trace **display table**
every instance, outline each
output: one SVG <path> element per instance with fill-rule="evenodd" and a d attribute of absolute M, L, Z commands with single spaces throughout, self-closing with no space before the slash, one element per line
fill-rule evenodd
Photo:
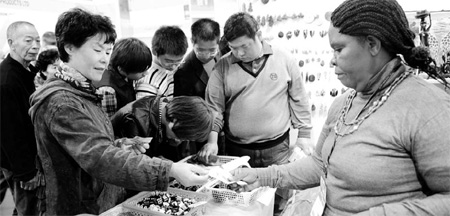
<path fill-rule="evenodd" d="M 208 216 L 209 215 L 219 216 L 234 215 L 257 216 L 272 216 L 273 214 L 275 189 L 270 189 L 265 191 L 258 200 L 248 207 L 244 207 L 235 205 L 230 205 L 218 203 L 211 199 L 205 205 L 205 210 L 204 215 Z M 132 215 L 130 210 L 122 206 L 122 203 L 99 215 L 102 216 L 117 216 Z M 138 196 L 142 193 L 146 193 L 147 192 L 142 192 L 134 196 Z"/>

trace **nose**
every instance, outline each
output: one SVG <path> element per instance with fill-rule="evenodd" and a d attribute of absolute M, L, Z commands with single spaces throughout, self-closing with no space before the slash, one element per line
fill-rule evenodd
<path fill-rule="evenodd" d="M 243 50 L 238 50 L 237 53 L 239 57 L 243 57 L 245 55 L 245 51 Z"/>
<path fill-rule="evenodd" d="M 336 65 L 336 59 L 334 55 L 333 57 L 330 61 L 330 67 L 335 67 Z"/>
<path fill-rule="evenodd" d="M 36 49 L 40 49 L 40 42 L 37 40 L 33 40 L 32 47 L 32 48 Z"/>

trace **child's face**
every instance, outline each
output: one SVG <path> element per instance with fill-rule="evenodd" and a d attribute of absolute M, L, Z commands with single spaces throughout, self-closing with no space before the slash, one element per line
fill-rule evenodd
<path fill-rule="evenodd" d="M 170 71 L 174 71 L 180 64 L 182 62 L 184 55 L 179 55 L 179 56 L 167 54 L 165 54 L 157 57 L 156 60 L 159 65 L 165 69 Z"/>
<path fill-rule="evenodd" d="M 52 64 L 47 65 L 47 68 L 45 72 L 44 73 L 47 77 L 51 76 L 55 73 L 56 73 L 58 69 L 58 65 L 59 66 L 61 61 L 59 60 L 61 59 L 58 59 Z"/>

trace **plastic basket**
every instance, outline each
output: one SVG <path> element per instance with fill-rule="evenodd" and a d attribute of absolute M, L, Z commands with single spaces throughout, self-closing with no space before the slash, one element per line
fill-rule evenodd
<path fill-rule="evenodd" d="M 234 205 L 247 206 L 252 205 L 260 196 L 265 190 L 265 188 L 258 188 L 253 190 L 249 192 L 244 192 L 238 193 L 232 190 L 227 189 L 227 185 L 219 180 L 212 178 L 211 177 L 206 184 L 202 186 L 196 186 L 199 188 L 198 192 L 208 194 L 215 202 Z M 223 156 L 219 155 L 218 160 L 220 164 L 224 164 L 232 161 L 239 158 L 234 156 Z M 179 162 L 186 162 L 191 156 L 188 156 Z"/>
<path fill-rule="evenodd" d="M 214 187 L 207 187 L 203 188 L 201 192 L 205 193 L 210 194 L 215 202 L 227 204 L 237 205 L 246 207 L 252 205 L 260 196 L 264 192 L 266 188 L 261 187 L 253 190 L 249 192 L 242 192 L 238 193 L 232 190 L 227 189 L 227 185 L 221 182 L 220 182 Z M 217 187 L 219 188 L 214 188 Z"/>
<path fill-rule="evenodd" d="M 168 188 L 167 192 L 155 191 L 158 193 L 166 193 L 179 196 L 185 198 L 195 199 L 197 206 L 193 207 L 187 213 L 182 215 L 193 216 L 203 216 L 205 209 L 204 205 L 208 199 L 208 195 L 204 194 L 181 190 L 180 189 Z M 146 208 L 144 208 L 138 205 L 138 202 L 154 193 L 149 191 L 150 192 L 141 193 L 131 198 L 124 203 L 123 202 L 123 207 L 129 209 L 133 215 L 140 216 L 167 216 L 171 214 L 166 214 L 156 211 L 151 210 Z"/>

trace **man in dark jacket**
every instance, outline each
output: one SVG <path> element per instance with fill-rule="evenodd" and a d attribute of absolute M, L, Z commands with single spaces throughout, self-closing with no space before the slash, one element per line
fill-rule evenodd
<path fill-rule="evenodd" d="M 204 18 L 198 20 L 192 24 L 191 28 L 193 49 L 187 56 L 174 75 L 174 96 L 178 96 L 182 95 L 187 96 L 197 96 L 205 98 L 205 91 L 210 74 L 220 55 L 219 52 L 220 28 L 219 24 L 211 19 Z"/>
<path fill-rule="evenodd" d="M 38 181 L 37 172 L 35 162 L 37 151 L 33 125 L 28 114 L 28 109 L 30 108 L 29 99 L 30 95 L 35 91 L 34 78 L 37 70 L 29 63 L 35 60 L 40 48 L 40 38 L 38 33 L 33 24 L 27 22 L 19 21 L 11 24 L 7 30 L 7 38 L 10 49 L 10 53 L 0 65 L 1 89 L 0 93 L 1 101 L 1 167 L 4 175 L 8 182 L 15 201 L 16 210 L 19 215 L 34 215 L 38 213 L 36 208 L 37 200 L 35 192 Z"/>
<path fill-rule="evenodd" d="M 215 64 L 218 60 L 220 56 L 219 50 L 220 32 L 220 26 L 216 21 L 206 18 L 198 20 L 192 24 L 191 29 L 193 49 L 185 58 L 183 62 L 177 70 L 174 76 L 174 96 L 198 96 L 204 99 L 205 97 L 205 91 L 210 75 Z M 188 154 L 195 154 L 205 143 L 193 142 L 184 142 L 178 146 L 180 151 L 190 152 Z"/>

